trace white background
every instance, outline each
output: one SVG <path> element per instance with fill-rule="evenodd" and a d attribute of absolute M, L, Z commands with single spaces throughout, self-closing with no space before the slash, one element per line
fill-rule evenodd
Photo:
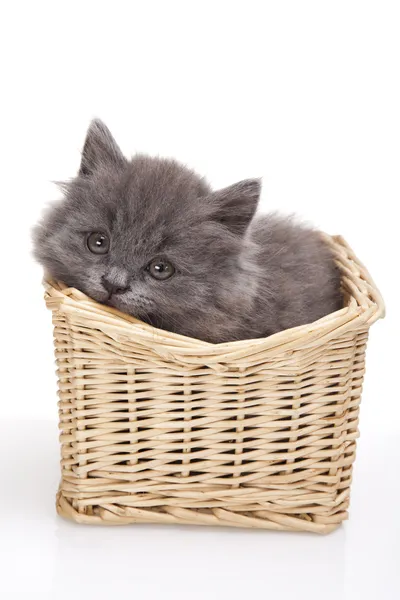
<path fill-rule="evenodd" d="M 1 267 L 1 301 L 0 520 L 0 596 L 8 598 L 52 598 L 105 598 L 121 596 L 152 598 L 322 598 L 398 598 L 400 582 L 395 574 L 400 558 L 399 479 L 400 471 L 399 313 L 400 89 L 400 3 L 393 1 L 184 1 L 12 1 L 0 3 L 0 140 L 2 240 Z M 42 301 L 41 270 L 30 258 L 30 230 L 46 203 L 59 196 L 51 181 L 72 177 L 77 170 L 86 127 L 94 115 L 104 119 L 127 155 L 140 151 L 176 157 L 207 176 L 216 188 L 247 177 L 263 176 L 262 210 L 296 212 L 328 232 L 343 234 L 371 272 L 386 301 L 388 317 L 372 327 L 361 416 L 361 438 L 355 472 L 351 520 L 328 538 L 303 535 L 150 527 L 103 529 L 78 527 L 54 517 L 53 501 L 58 475 L 56 388 L 52 350 L 51 318 Z"/>

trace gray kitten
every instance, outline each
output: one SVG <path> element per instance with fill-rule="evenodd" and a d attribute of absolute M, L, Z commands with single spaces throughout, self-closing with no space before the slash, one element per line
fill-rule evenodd
<path fill-rule="evenodd" d="M 34 255 L 51 276 L 81 290 L 99 302 L 111 305 L 157 327 L 214 343 L 267 336 L 285 329 L 311 322 L 341 308 L 340 277 L 329 250 L 317 232 L 297 224 L 290 219 L 271 215 L 254 217 L 260 194 L 260 180 L 246 180 L 214 192 L 205 181 L 190 170 L 174 161 L 138 155 L 131 160 L 125 158 L 105 125 L 97 119 L 90 125 L 84 146 L 79 174 L 63 187 L 65 197 L 61 203 L 52 207 L 34 231 Z"/>

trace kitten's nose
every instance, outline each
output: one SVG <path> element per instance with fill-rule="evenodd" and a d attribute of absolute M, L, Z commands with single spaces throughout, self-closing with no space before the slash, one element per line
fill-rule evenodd
<path fill-rule="evenodd" d="M 114 294 L 118 294 L 123 292 L 127 290 L 129 286 L 127 285 L 122 285 L 120 281 L 118 283 L 116 280 L 112 280 L 108 278 L 104 275 L 102 278 L 102 283 L 106 290 L 109 292 L 110 296 Z"/>

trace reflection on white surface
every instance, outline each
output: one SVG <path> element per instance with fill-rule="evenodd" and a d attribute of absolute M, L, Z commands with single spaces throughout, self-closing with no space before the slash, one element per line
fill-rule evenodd
<path fill-rule="evenodd" d="M 51 422 L 31 422 L 23 423 L 5 422 L 1 427 L 0 449 L 1 453 L 0 540 L 1 560 L 0 597 L 5 599 L 84 600 L 118 598 L 151 598 L 196 600 L 277 598 L 354 600 L 380 597 L 385 600 L 398 598 L 399 580 L 396 574 L 400 556 L 398 540 L 400 520 L 395 505 L 399 492 L 399 483 L 395 476 L 399 453 L 395 438 L 376 438 L 370 446 L 360 443 L 352 497 L 351 520 L 332 534 L 322 537 L 313 534 L 242 530 L 219 528 L 135 525 L 118 527 L 82 526 L 56 517 L 53 498 L 59 481 L 57 426 Z M 375 486 L 378 472 L 382 472 L 379 488 Z"/>

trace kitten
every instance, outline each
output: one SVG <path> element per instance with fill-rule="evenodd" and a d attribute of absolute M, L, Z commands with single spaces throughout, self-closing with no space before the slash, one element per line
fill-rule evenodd
<path fill-rule="evenodd" d="M 34 231 L 34 255 L 52 277 L 79 289 L 99 302 L 111 305 L 157 327 L 214 343 L 267 336 L 285 329 L 311 322 L 341 308 L 340 277 L 329 250 L 317 232 L 275 215 L 254 217 L 260 194 L 260 181 L 256 179 L 245 180 L 218 191 L 212 191 L 206 181 L 187 168 L 174 161 L 138 155 L 131 160 L 125 158 L 105 125 L 94 119 L 89 128 L 83 150 L 79 174 L 71 181 L 63 185 L 65 199 L 50 209 Z"/>

